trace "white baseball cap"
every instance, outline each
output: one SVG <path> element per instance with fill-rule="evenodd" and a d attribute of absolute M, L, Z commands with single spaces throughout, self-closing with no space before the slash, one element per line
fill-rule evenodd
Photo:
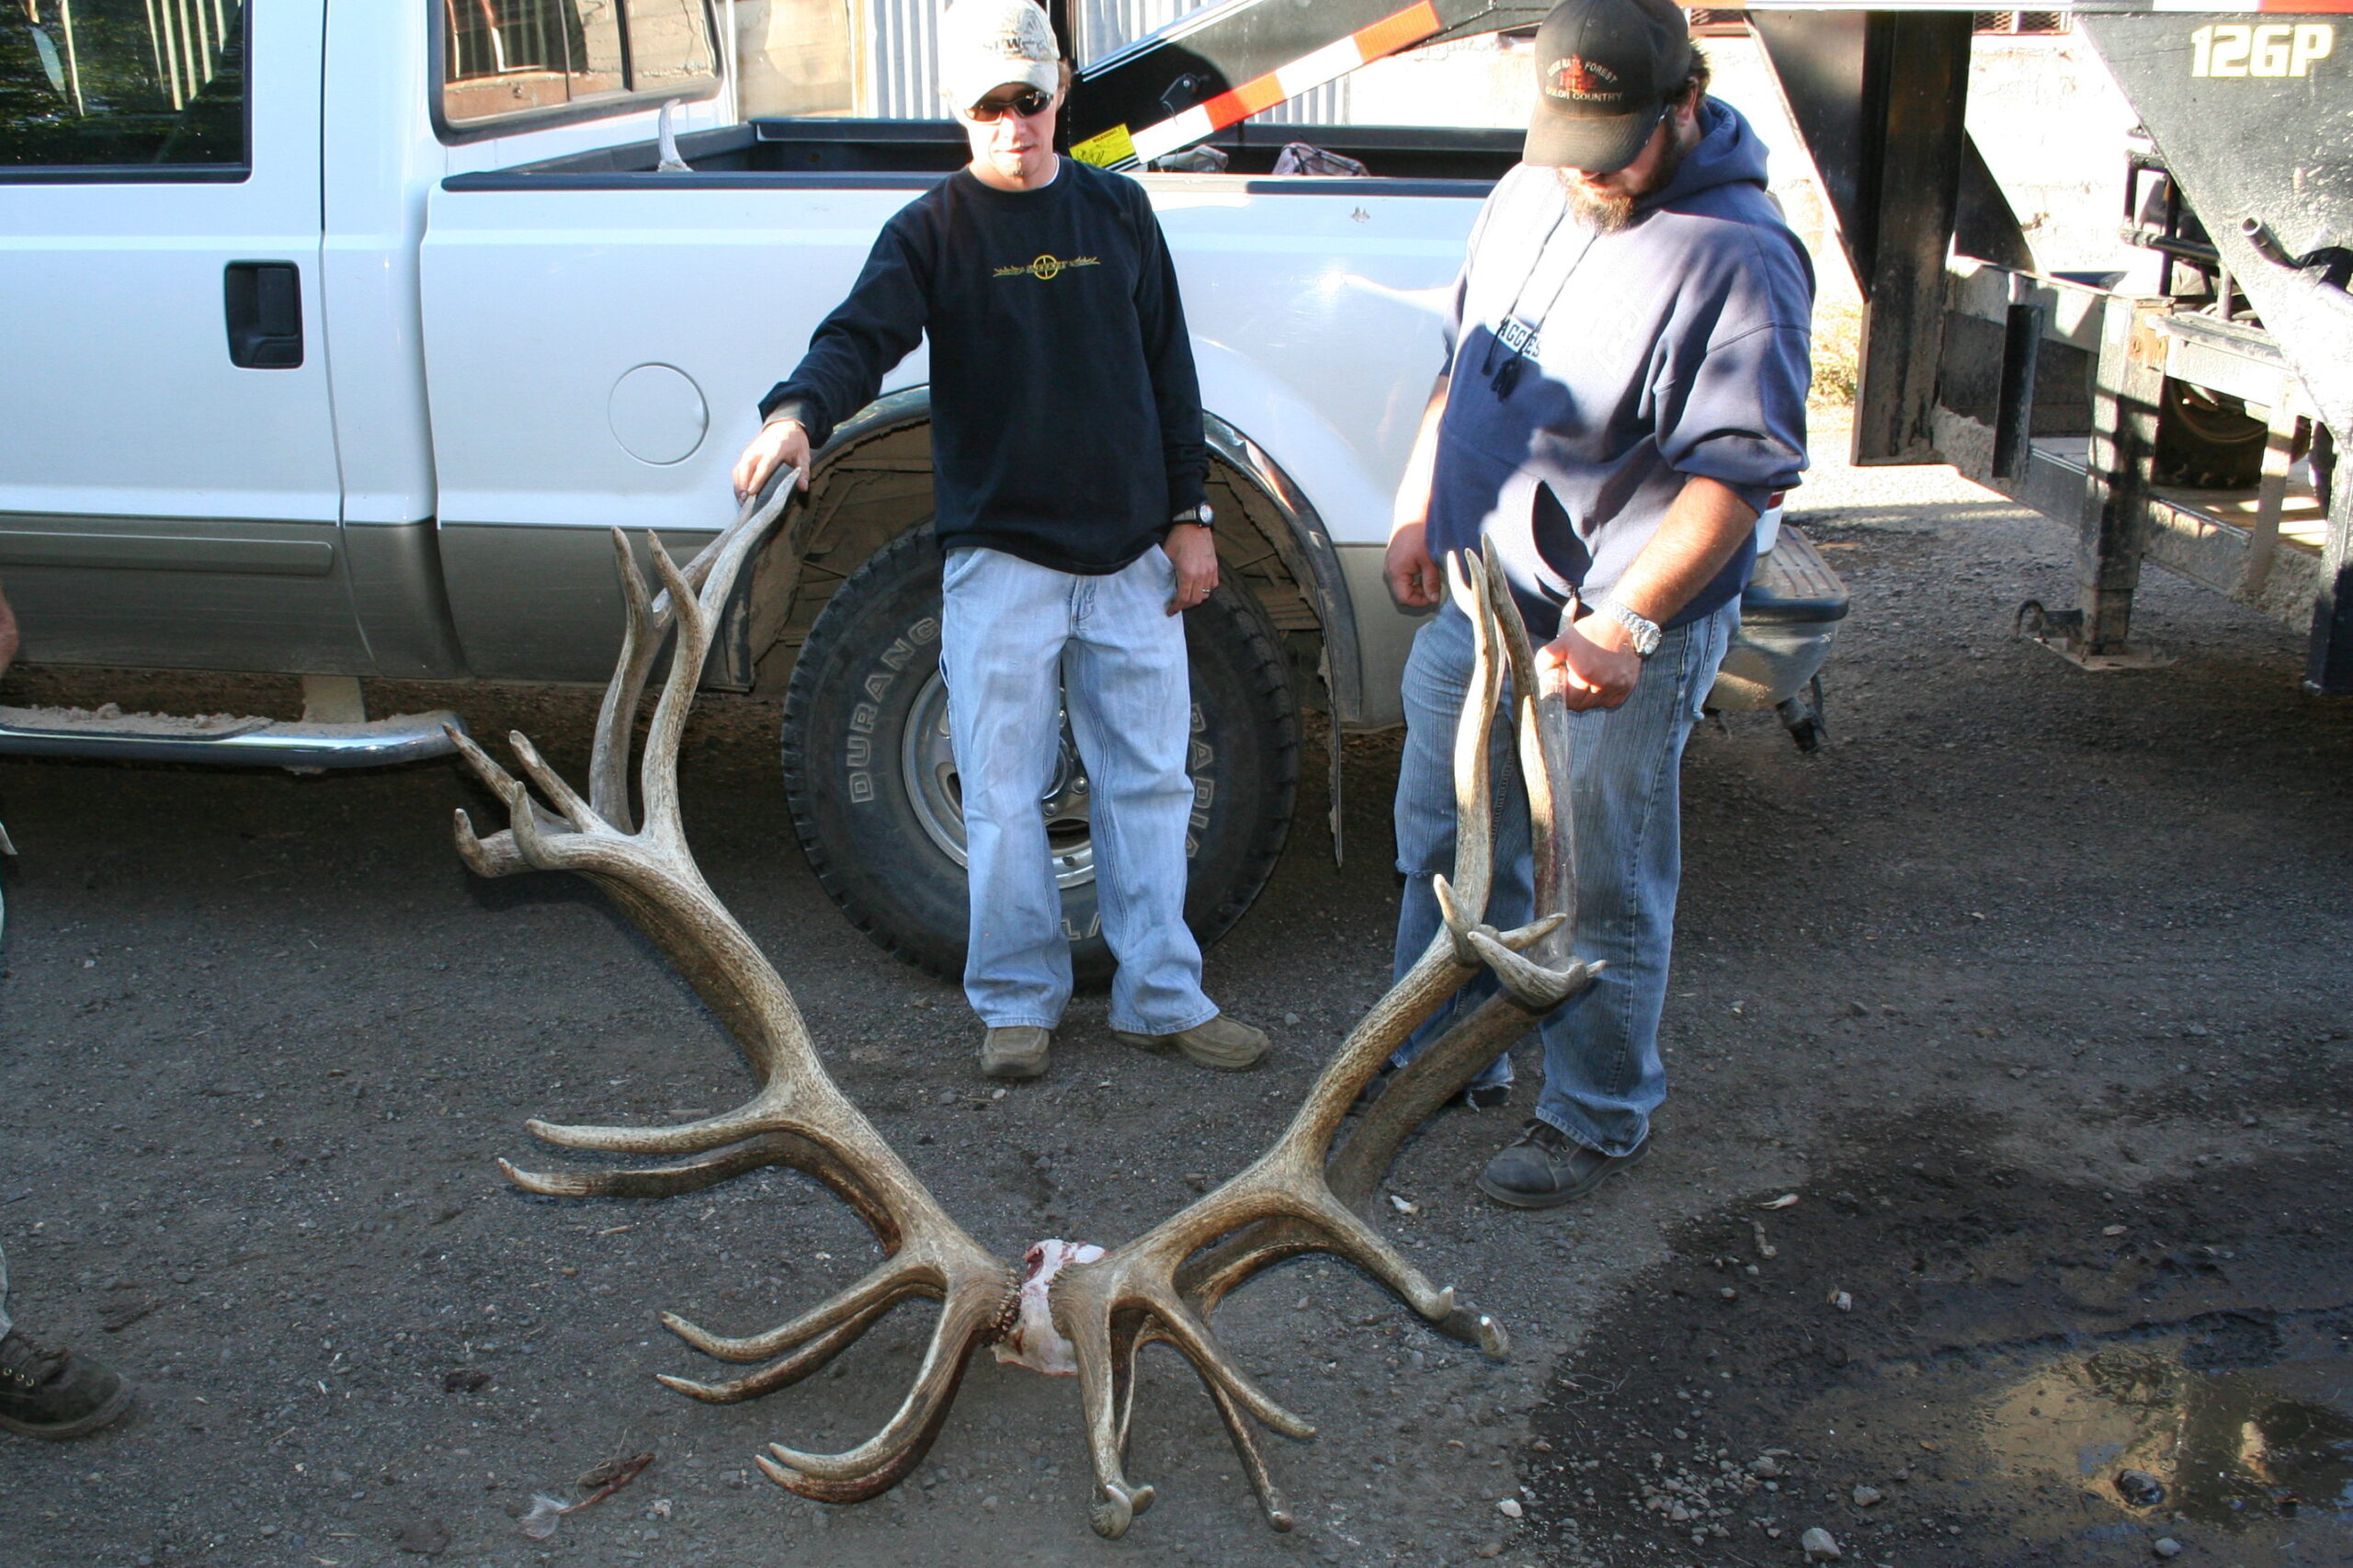
<path fill-rule="evenodd" d="M 959 108 L 969 108 L 999 86 L 1018 83 L 1051 95 L 1061 86 L 1061 54 L 1046 15 L 1033 0 L 959 0 L 947 10 L 941 21 L 939 70 L 942 94 Z"/>

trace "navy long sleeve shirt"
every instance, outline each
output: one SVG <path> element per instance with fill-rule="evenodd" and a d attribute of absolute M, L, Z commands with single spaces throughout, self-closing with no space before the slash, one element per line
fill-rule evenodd
<path fill-rule="evenodd" d="M 815 446 L 877 395 L 882 376 L 929 335 L 937 531 L 943 546 L 984 545 L 1056 570 L 1096 575 L 1119 571 L 1164 537 L 1175 514 L 1202 501 L 1206 462 L 1198 384 L 1173 266 L 1148 198 L 1135 182 L 1065 157 L 1051 183 L 1036 191 L 1002 192 L 959 170 L 886 223 L 847 299 L 820 324 L 800 366 L 760 402 L 762 415 L 797 417 Z"/>

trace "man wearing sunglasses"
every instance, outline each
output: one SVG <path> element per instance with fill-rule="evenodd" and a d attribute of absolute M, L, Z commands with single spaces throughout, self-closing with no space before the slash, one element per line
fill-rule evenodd
<path fill-rule="evenodd" d="M 1120 1040 L 1228 1071 L 1254 1066 L 1268 1047 L 1262 1032 L 1225 1017 L 1202 991 L 1200 950 L 1182 919 L 1192 786 L 1186 769 L 1191 706 L 1182 611 L 1202 602 L 1218 583 L 1199 391 L 1174 270 L 1149 200 L 1136 182 L 1056 155 L 1051 143 L 1068 74 L 1043 12 L 1029 0 L 960 0 L 943 17 L 939 72 L 971 144 L 972 162 L 890 220 L 849 296 L 818 328 L 802 363 L 760 403 L 766 423 L 733 472 L 738 496 L 755 493 L 781 464 L 807 478 L 813 449 L 877 394 L 882 376 L 928 336 L 938 538 L 945 558 L 941 653 L 965 828 L 970 917 L 965 994 L 986 1028 L 981 1070 L 1004 1079 L 1038 1076 L 1073 983 L 1040 798 L 1058 752 L 1063 707 L 1090 779 L 1097 884 L 1105 936 L 1118 961 L 1109 1021 Z"/>
<path fill-rule="evenodd" d="M 1678 758 L 1737 623 L 1759 511 L 1804 468 L 1813 279 L 1809 259 L 1766 193 L 1764 149 L 1736 110 L 1707 97 L 1708 69 L 1670 0 L 1568 0 L 1548 14 L 1534 39 L 1540 93 L 1521 164 L 1499 182 L 1476 223 L 1447 327 L 1448 354 L 1395 505 L 1386 570 L 1393 596 L 1409 608 L 1439 604 L 1444 555 L 1494 542 L 1539 649 L 1536 673 L 1572 710 L 1577 956 L 1608 963 L 1595 985 L 1541 1023 L 1545 1083 L 1527 1127 L 1482 1172 L 1480 1190 L 1506 1206 L 1545 1209 L 1577 1199 L 1649 1152 L 1651 1117 L 1666 1092 L 1658 1045 L 1679 875 Z M 1418 631 L 1403 685 L 1409 726 L 1395 807 L 1400 868 L 1408 877 L 1395 949 L 1400 971 L 1418 958 L 1440 923 L 1430 879 L 1452 869 L 1455 820 L 1449 753 L 1472 658 L 1469 620 L 1449 604 Z M 1529 825 L 1504 724 L 1494 761 L 1497 818 L 1492 923 L 1508 928 L 1531 917 Z M 1495 988 L 1475 982 L 1399 1053 L 1405 1061 Z M 1512 1071 L 1506 1056 L 1464 1092 L 1472 1105 L 1507 1102 Z"/>

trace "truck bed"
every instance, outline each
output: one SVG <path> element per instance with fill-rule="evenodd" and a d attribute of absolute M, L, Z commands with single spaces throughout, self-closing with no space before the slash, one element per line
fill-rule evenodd
<path fill-rule="evenodd" d="M 681 153 L 698 174 L 779 175 L 815 174 L 946 174 L 969 162 L 969 144 L 952 121 L 762 119 L 742 125 L 679 137 Z M 1283 146 L 1297 141 L 1357 159 L 1386 185 L 1400 180 L 1473 180 L 1491 185 L 1518 159 L 1524 134 L 1510 129 L 1279 125 L 1260 126 L 1245 121 L 1209 141 L 1230 159 L 1225 176 L 1269 175 Z M 472 178 L 652 173 L 660 159 L 655 142 L 643 142 L 525 165 Z"/>

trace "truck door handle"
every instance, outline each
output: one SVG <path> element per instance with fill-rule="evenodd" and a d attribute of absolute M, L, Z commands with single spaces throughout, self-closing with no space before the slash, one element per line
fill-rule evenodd
<path fill-rule="evenodd" d="M 224 271 L 224 300 L 229 355 L 234 366 L 256 369 L 290 369 L 301 367 L 304 359 L 299 273 L 295 264 L 283 262 L 231 262 Z"/>

